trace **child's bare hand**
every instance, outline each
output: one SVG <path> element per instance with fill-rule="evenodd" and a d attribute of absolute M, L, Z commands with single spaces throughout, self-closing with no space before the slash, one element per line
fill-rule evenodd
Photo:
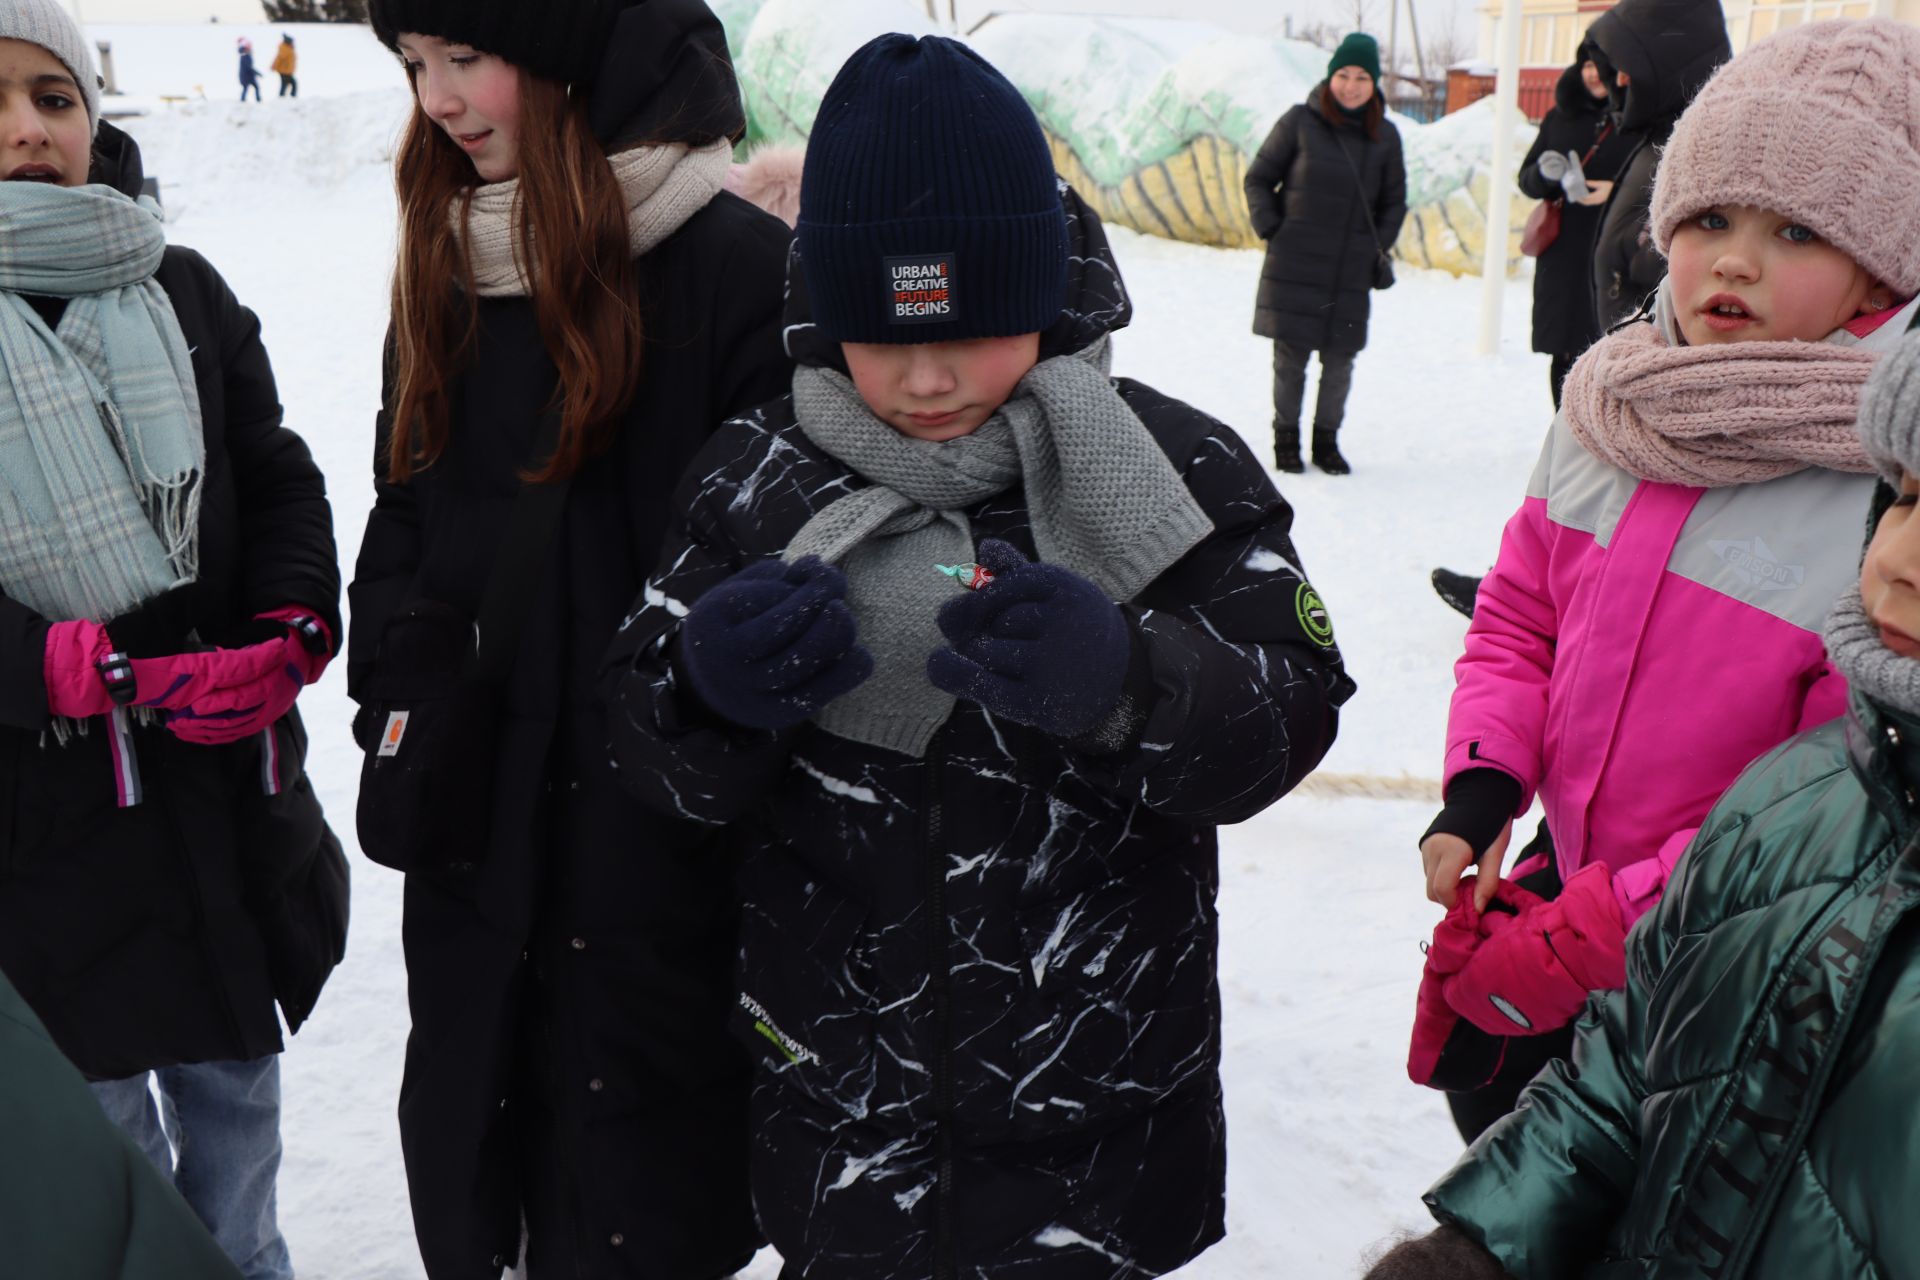
<path fill-rule="evenodd" d="M 1472 847 L 1460 836 L 1437 831 L 1425 839 L 1420 846 L 1425 871 L 1428 899 L 1449 909 L 1453 906 L 1461 882 L 1474 861 Z M 1509 819 L 1480 860 L 1474 889 L 1476 909 L 1484 909 L 1496 890 L 1505 853 L 1511 838 L 1513 822 Z"/>
<path fill-rule="evenodd" d="M 1604 204 L 1609 198 L 1615 184 L 1609 180 L 1587 179 L 1588 194 L 1577 202 L 1581 206 L 1594 207 Z"/>

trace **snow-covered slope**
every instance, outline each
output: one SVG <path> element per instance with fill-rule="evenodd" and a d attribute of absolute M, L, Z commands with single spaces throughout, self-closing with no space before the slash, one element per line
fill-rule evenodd
<path fill-rule="evenodd" d="M 1421 1223 L 1418 1192 L 1458 1154 L 1440 1096 L 1408 1085 L 1402 1070 L 1423 937 L 1435 917 L 1421 896 L 1414 840 L 1430 815 L 1423 804 L 1295 797 L 1224 835 L 1222 896 L 1226 1079 L 1231 1136 L 1229 1238 L 1185 1273 L 1199 1280 L 1350 1277 L 1362 1248 L 1393 1229 Z M 1345 438 L 1356 475 L 1284 477 L 1300 551 L 1327 601 L 1360 687 L 1326 769 L 1355 775 L 1436 777 L 1450 674 L 1464 624 L 1430 594 L 1424 575 L 1436 562 L 1476 571 L 1493 557 L 1504 517 L 1518 502 L 1548 415 L 1545 361 L 1526 352 L 1527 282 L 1507 287 L 1507 348 L 1493 361 L 1467 357 L 1478 285 L 1419 270 L 1376 300 L 1372 348 L 1360 358 Z M 211 103 L 131 122 L 167 188 L 172 238 L 205 252 L 261 317 L 290 422 L 308 438 L 328 476 L 343 561 L 351 567 L 371 497 L 368 475 L 392 247 L 393 208 L 387 154 L 409 106 L 395 81 L 375 81 L 375 91 L 254 107 Z M 350 955 L 286 1058 L 286 1158 L 280 1206 L 304 1280 L 413 1280 L 418 1276 L 394 1117 L 408 1019 L 400 936 L 400 878 L 357 857 Z M 1265 454 L 1270 347 L 1247 331 L 1260 257 L 1120 232 L 1113 237 L 1140 315 L 1117 342 L 1117 367 L 1222 417 Z M 350 846 L 358 754 L 348 738 L 343 673 L 337 666 L 303 701 L 314 739 L 311 769 L 334 822 Z M 772 1280 L 779 1263 L 765 1254 L 749 1275 Z M 367 59 L 395 75 L 376 45 Z"/>

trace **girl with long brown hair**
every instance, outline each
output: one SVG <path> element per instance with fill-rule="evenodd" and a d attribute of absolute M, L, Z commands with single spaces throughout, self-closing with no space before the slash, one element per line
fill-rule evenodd
<path fill-rule="evenodd" d="M 698 829 L 649 814 L 616 786 L 594 684 L 603 652 L 655 561 L 682 468 L 722 419 L 783 392 L 791 371 L 778 332 L 788 235 L 783 225 L 720 190 L 744 116 L 720 25 L 701 0 L 374 0 L 374 31 L 403 61 L 416 105 L 395 163 L 401 225 L 382 413 L 375 446 L 376 497 L 352 582 L 349 679 L 369 760 L 359 814 L 363 848 L 407 873 L 404 929 L 412 1026 L 399 1110 L 416 1230 L 429 1277 L 495 1276 L 526 1248 L 530 1275 L 718 1277 L 743 1266 L 759 1242 L 746 1189 L 746 1067 L 725 1035 L 734 924 L 726 869 Z M 407 703 L 410 680 L 455 685 L 453 699 Z M 454 652 L 420 643 L 426 634 L 455 637 Z"/>

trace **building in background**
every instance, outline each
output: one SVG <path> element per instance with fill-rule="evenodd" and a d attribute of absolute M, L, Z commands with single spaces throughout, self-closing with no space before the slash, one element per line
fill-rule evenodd
<path fill-rule="evenodd" d="M 1615 0 L 1521 0 L 1520 106 L 1529 119 L 1537 122 L 1552 104 L 1553 86 L 1561 70 L 1573 61 L 1585 30 L 1599 14 L 1612 7 Z M 1920 24 L 1920 0 L 1723 0 L 1733 50 L 1738 53 L 1756 40 L 1797 25 L 1831 18 L 1883 16 Z M 1495 59 L 1502 0 L 1482 0 L 1479 6 L 1478 63 L 1457 68 L 1450 76 L 1448 110 L 1453 110 L 1491 92 L 1491 68 Z"/>

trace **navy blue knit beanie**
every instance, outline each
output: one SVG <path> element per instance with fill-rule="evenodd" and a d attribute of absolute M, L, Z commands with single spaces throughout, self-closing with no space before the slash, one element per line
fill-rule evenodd
<path fill-rule="evenodd" d="M 951 39 L 888 34 L 869 42 L 850 57 L 826 92 L 810 137 L 803 174 L 798 240 L 814 322 L 836 341 L 906 344 L 1016 335 L 1047 330 L 1066 302 L 1067 226 L 1049 149 L 1035 116 L 1017 89 L 971 49 Z"/>

